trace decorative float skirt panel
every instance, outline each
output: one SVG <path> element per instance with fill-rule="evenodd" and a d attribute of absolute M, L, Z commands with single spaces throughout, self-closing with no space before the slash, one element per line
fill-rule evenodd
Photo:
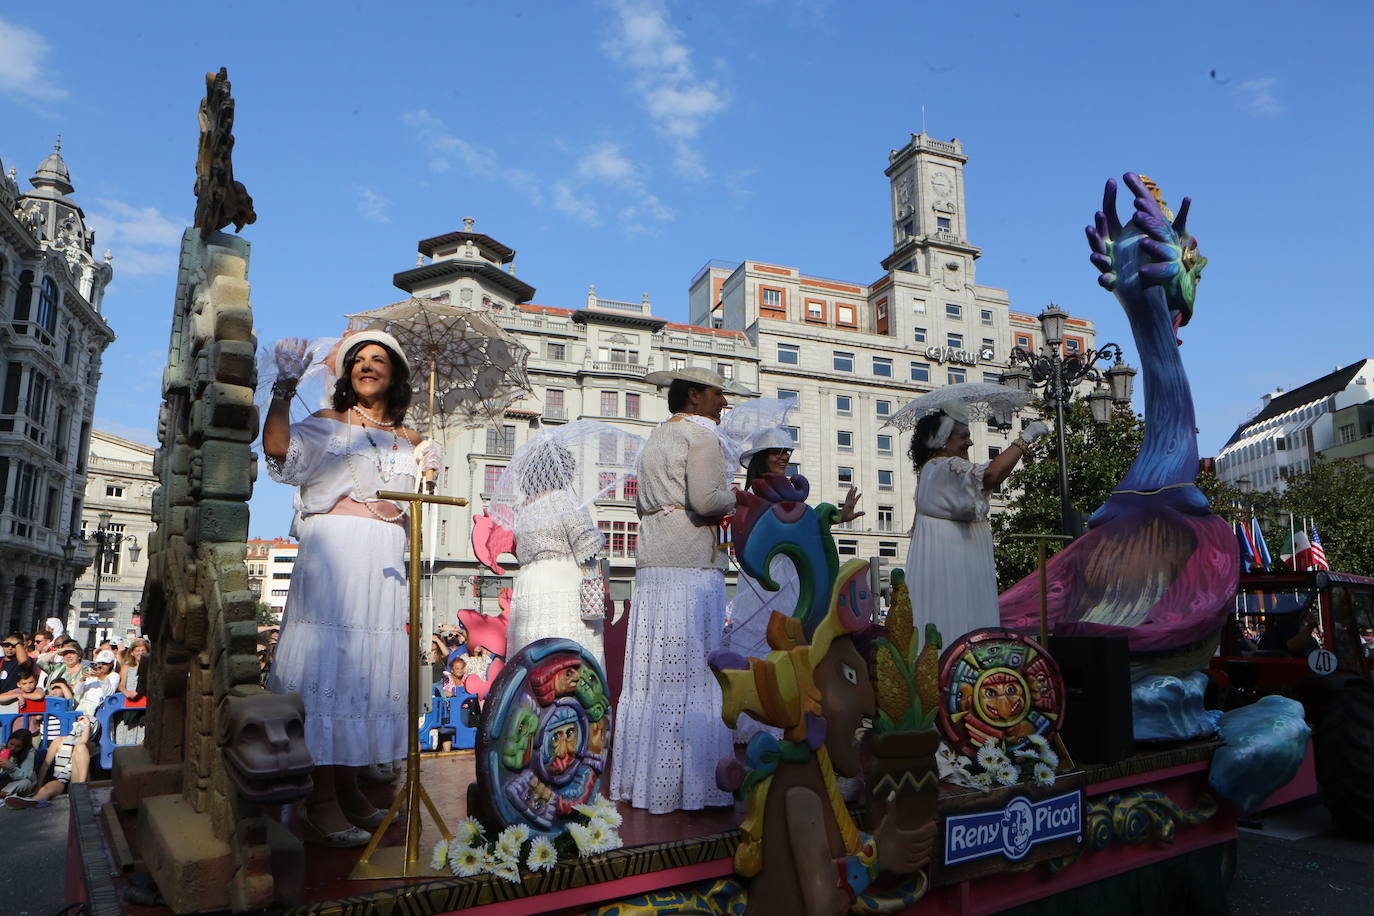
<path fill-rule="evenodd" d="M 561 833 L 575 806 L 588 803 L 598 794 L 600 782 L 611 756 L 612 714 L 604 670 L 582 646 L 568 639 L 548 638 L 535 641 L 510 659 L 491 687 L 477 739 L 476 758 L 478 785 L 492 829 L 523 823 L 539 833 Z"/>
<path fill-rule="evenodd" d="M 962 754 L 973 756 L 981 745 L 994 741 L 1003 743 L 1013 756 L 1031 734 L 1052 741 L 1062 725 L 1065 705 L 1065 690 L 1058 664 L 1036 641 L 1012 631 L 998 628 L 977 629 L 954 641 L 943 653 L 940 660 L 941 697 L 937 724 L 947 741 Z"/>

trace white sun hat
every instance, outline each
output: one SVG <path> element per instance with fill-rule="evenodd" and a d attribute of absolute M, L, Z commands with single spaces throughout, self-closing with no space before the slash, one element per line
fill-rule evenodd
<path fill-rule="evenodd" d="M 771 449 L 783 449 L 795 452 L 797 448 L 787 428 L 780 426 L 762 430 L 752 436 L 746 449 L 740 454 L 739 461 L 741 467 L 747 468 L 753 457 L 760 452 Z"/>
<path fill-rule="evenodd" d="M 696 384 L 720 388 L 727 394 L 743 397 L 756 397 L 758 393 L 735 381 L 704 367 L 693 366 L 650 372 L 643 377 L 643 381 L 664 389 L 676 381 L 681 380 Z"/>
<path fill-rule="evenodd" d="M 347 354 L 361 343 L 375 343 L 383 345 L 395 352 L 409 372 L 410 366 L 407 356 L 395 338 L 387 332 L 376 330 L 362 330 L 347 333 L 342 339 L 334 356 L 333 367 L 335 378 L 342 378 L 344 374 L 344 364 Z"/>

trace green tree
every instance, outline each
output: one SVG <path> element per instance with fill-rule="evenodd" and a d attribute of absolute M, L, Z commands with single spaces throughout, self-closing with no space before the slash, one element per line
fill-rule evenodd
<path fill-rule="evenodd" d="M 1013 495 L 1009 509 L 992 518 L 999 589 L 1003 591 L 1037 569 L 1037 548 L 1034 541 L 1010 537 L 1017 534 L 1060 533 L 1061 511 L 1058 484 L 1057 439 L 1051 406 L 1039 400 L 1032 403 L 1029 412 L 1051 424 L 1051 432 L 1034 443 L 1032 456 L 1012 474 L 1005 485 Z M 1144 420 L 1127 410 L 1117 409 L 1108 425 L 1098 427 L 1084 399 L 1074 398 L 1065 408 L 1070 503 L 1086 517 L 1102 505 L 1133 462 L 1143 440 Z M 1057 551 L 1061 543 L 1051 543 L 1049 553 Z"/>
<path fill-rule="evenodd" d="M 1374 469 L 1363 465 L 1358 459 L 1347 458 L 1334 461 L 1317 460 L 1310 470 L 1288 480 L 1286 491 L 1279 502 L 1279 510 L 1293 513 L 1299 520 L 1310 518 L 1316 521 L 1329 565 L 1333 571 L 1374 576 Z M 1284 515 L 1281 529 L 1285 538 L 1288 523 Z"/>
<path fill-rule="evenodd" d="M 260 626 L 280 626 L 280 619 L 276 612 L 267 602 L 260 600 L 257 603 L 257 624 Z"/>

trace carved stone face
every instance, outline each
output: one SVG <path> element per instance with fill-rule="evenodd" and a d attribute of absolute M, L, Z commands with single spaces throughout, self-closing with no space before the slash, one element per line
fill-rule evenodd
<path fill-rule="evenodd" d="M 822 694 L 822 706 L 827 727 L 825 744 L 835 771 L 844 776 L 857 776 L 861 771 L 859 738 L 870 727 L 876 711 L 876 697 L 868 671 L 868 665 L 850 637 L 836 638 L 814 673 L 815 684 Z"/>
<path fill-rule="evenodd" d="M 220 743 L 227 771 L 245 801 L 256 803 L 282 803 L 303 797 L 311 791 L 314 762 L 304 741 L 304 705 L 299 695 L 262 693 L 246 697 L 227 697 L 220 709 Z"/>

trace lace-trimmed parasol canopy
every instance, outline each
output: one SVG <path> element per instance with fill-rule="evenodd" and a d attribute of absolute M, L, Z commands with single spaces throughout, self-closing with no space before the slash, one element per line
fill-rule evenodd
<path fill-rule="evenodd" d="M 407 301 L 348 316 L 350 329 L 381 330 L 391 334 L 402 345 L 413 368 L 413 385 L 422 395 L 410 410 L 419 419 L 428 419 L 431 433 L 437 417 L 441 425 L 452 421 L 472 428 L 495 422 L 513 402 L 533 393 L 525 370 L 530 351 L 495 323 L 490 314 L 415 296 Z"/>
<path fill-rule="evenodd" d="M 717 430 L 725 456 L 728 476 L 733 477 L 742 455 L 749 447 L 754 435 L 762 431 L 787 426 L 789 416 L 800 406 L 797 398 L 761 398 L 749 400 L 731 407 L 723 416 Z"/>
<path fill-rule="evenodd" d="M 635 476 L 637 461 L 645 440 L 640 436 L 600 421 L 583 419 L 540 431 L 517 449 L 499 479 L 487 506 L 489 515 L 502 527 L 515 531 L 517 517 L 523 524 L 552 522 L 565 515 L 580 513 L 598 499 L 609 497 L 618 492 L 625 481 Z"/>
<path fill-rule="evenodd" d="M 994 418 L 1002 425 L 1009 425 L 1013 414 L 1031 401 L 1031 394 L 998 384 L 985 382 L 967 382 L 945 386 L 919 396 L 892 414 L 885 426 L 904 431 L 913 430 L 922 417 L 941 410 L 954 415 L 958 419 L 965 417 L 971 422 Z"/>

